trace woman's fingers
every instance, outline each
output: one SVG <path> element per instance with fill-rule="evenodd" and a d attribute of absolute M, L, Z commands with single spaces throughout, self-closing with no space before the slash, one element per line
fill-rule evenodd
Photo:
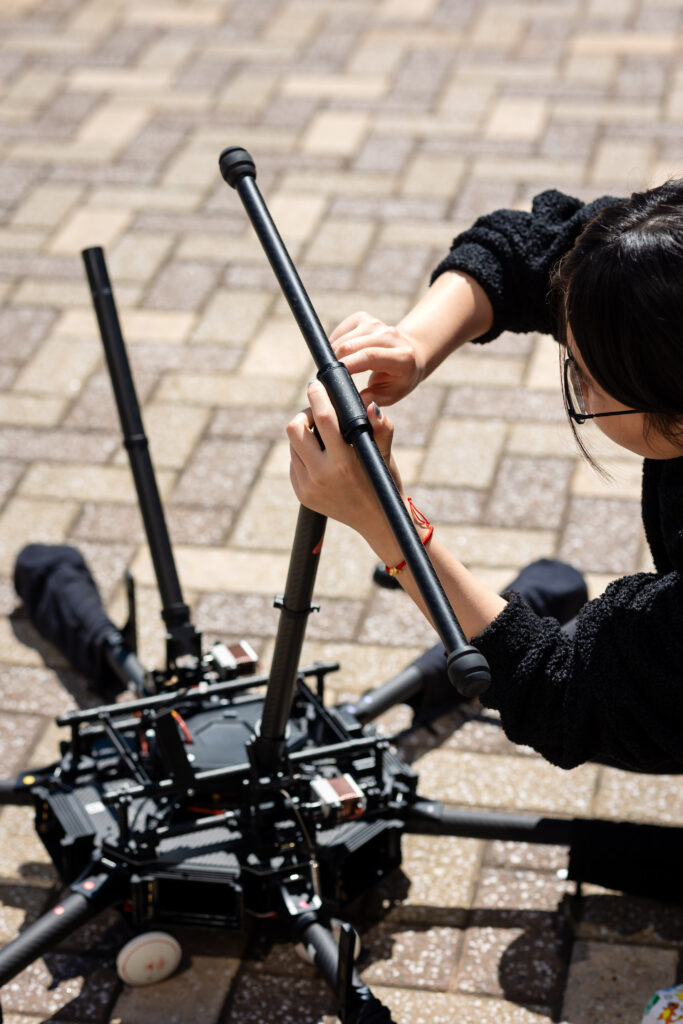
<path fill-rule="evenodd" d="M 354 331 L 364 323 L 368 323 L 374 320 L 370 315 L 363 311 L 358 311 L 349 315 L 336 326 L 329 337 L 330 342 L 333 343 L 346 334 Z"/>
<path fill-rule="evenodd" d="M 383 457 L 387 462 L 390 456 L 394 430 L 392 421 L 374 401 L 367 405 L 368 418 L 373 431 L 374 439 Z"/>

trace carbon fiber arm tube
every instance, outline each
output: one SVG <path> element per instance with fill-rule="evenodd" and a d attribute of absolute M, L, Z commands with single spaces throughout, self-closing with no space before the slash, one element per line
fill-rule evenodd
<path fill-rule="evenodd" d="M 285 730 L 289 719 L 307 620 L 312 608 L 311 602 L 327 518 L 300 505 L 284 595 L 280 603 L 280 615 L 267 691 L 263 707 L 260 731 L 254 746 L 254 755 L 259 766 L 271 769 L 280 761 L 285 751 Z"/>
<path fill-rule="evenodd" d="M 4 985 L 44 953 L 54 948 L 57 943 L 70 934 L 79 926 L 112 902 L 118 890 L 119 879 L 116 871 L 103 873 L 97 868 L 72 885 L 71 890 L 63 900 L 29 926 L 0 951 L 0 985 Z"/>
<path fill-rule="evenodd" d="M 409 567 L 436 629 L 448 653 L 447 664 L 449 679 L 467 697 L 483 693 L 490 683 L 490 671 L 484 656 L 466 641 L 462 630 L 398 492 L 391 475 L 375 443 L 363 403 L 346 367 L 338 361 L 257 187 L 255 165 L 248 152 L 239 147 L 229 147 L 221 153 L 219 160 L 220 171 L 226 182 L 236 189 L 318 368 L 318 376 L 327 390 L 338 417 L 342 434 L 347 442 L 353 445 Z"/>

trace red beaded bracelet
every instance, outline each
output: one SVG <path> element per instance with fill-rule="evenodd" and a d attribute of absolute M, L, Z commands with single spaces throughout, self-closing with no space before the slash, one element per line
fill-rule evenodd
<path fill-rule="evenodd" d="M 427 528 L 427 532 L 423 535 L 421 539 L 423 546 L 427 544 L 431 538 L 434 531 L 434 527 L 429 521 L 416 507 L 410 497 L 407 498 L 410 507 L 413 520 L 420 526 Z M 405 567 L 407 563 L 403 560 L 394 566 L 385 565 L 385 570 L 389 575 L 394 576 L 398 575 Z"/>

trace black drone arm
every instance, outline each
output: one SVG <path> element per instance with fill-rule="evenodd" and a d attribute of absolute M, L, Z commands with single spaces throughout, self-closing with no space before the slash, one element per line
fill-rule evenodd
<path fill-rule="evenodd" d="M 347 442 L 353 445 L 367 474 L 448 654 L 447 665 L 450 681 L 467 697 L 482 693 L 490 683 L 489 667 L 482 654 L 466 642 L 462 629 L 450 605 L 401 499 L 391 475 L 374 440 L 364 405 L 346 367 L 338 361 L 255 182 L 256 170 L 250 154 L 240 147 L 229 147 L 221 153 L 219 161 L 220 170 L 226 182 L 236 189 L 300 328 L 318 369 L 318 376 L 327 390 L 338 417 L 342 434 Z"/>
<path fill-rule="evenodd" d="M 119 869 L 106 870 L 100 864 L 93 864 L 70 888 L 70 892 L 54 907 L 31 924 L 0 951 L 0 986 L 5 984 L 44 953 L 53 949 L 55 945 L 104 908 L 112 903 L 118 894 L 120 884 Z"/>

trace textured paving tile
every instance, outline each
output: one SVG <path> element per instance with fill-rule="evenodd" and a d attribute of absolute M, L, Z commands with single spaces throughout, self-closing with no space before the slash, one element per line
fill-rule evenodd
<path fill-rule="evenodd" d="M 568 985 L 562 1009 L 563 1019 L 582 1024 L 595 1020 L 596 1016 L 611 1014 L 624 1020 L 639 1020 L 655 990 L 674 984 L 677 965 L 677 954 L 673 951 L 636 948 L 623 945 L 579 942 L 575 944 L 569 971 Z"/>

